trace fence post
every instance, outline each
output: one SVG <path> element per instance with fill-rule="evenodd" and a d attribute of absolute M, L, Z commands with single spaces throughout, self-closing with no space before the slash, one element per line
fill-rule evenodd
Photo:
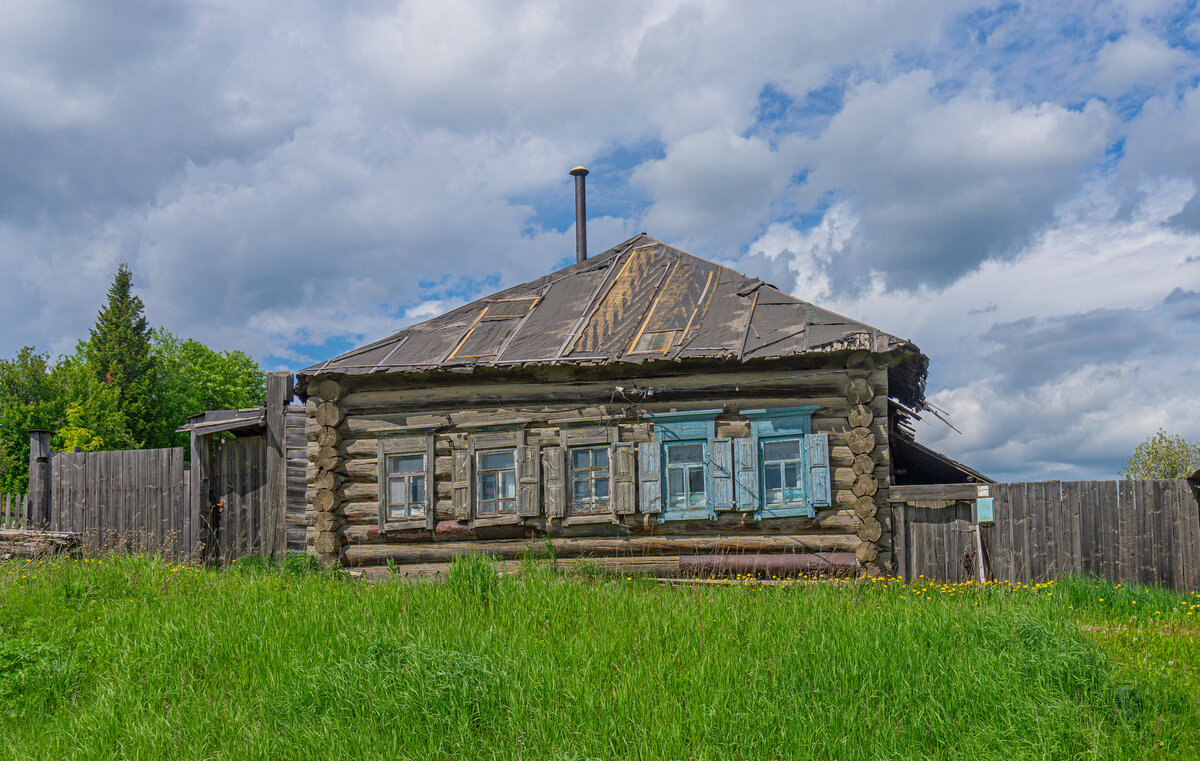
<path fill-rule="evenodd" d="M 45 528 L 50 528 L 52 524 L 51 468 L 50 464 L 51 452 L 51 431 L 36 429 L 29 431 L 30 441 L 29 480 L 28 493 L 30 505 L 30 516 L 33 523 Z"/>
<path fill-rule="evenodd" d="M 266 498 L 264 528 L 261 539 L 264 555 L 281 554 L 286 548 L 286 531 L 285 524 L 287 489 L 286 409 L 292 398 L 292 375 L 286 372 L 272 372 L 267 374 L 265 419 L 266 425 Z"/>
<path fill-rule="evenodd" d="M 189 490 L 188 499 L 194 538 L 192 542 L 191 552 L 199 551 L 199 560 L 203 562 L 215 558 L 215 550 L 217 539 L 216 527 L 212 525 L 210 491 L 211 437 L 207 435 L 200 435 L 193 429 L 190 433 L 190 453 L 191 463 L 188 481 Z"/>

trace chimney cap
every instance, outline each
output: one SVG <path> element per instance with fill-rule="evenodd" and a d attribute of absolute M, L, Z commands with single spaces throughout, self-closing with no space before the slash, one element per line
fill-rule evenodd
<path fill-rule="evenodd" d="M 575 176 L 585 176 L 589 174 L 589 170 L 585 167 L 581 166 L 576 166 L 571 170 L 569 174 Z"/>

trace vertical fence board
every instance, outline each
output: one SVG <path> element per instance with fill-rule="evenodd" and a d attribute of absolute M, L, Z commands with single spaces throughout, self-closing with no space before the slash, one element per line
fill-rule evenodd
<path fill-rule="evenodd" d="M 1055 579 L 1075 573 L 1123 583 L 1154 584 L 1188 590 L 1200 589 L 1200 490 L 1182 479 L 1153 481 L 1047 482 L 990 485 L 994 501 L 994 526 L 981 528 L 985 557 L 993 578 L 1018 583 Z M 962 560 L 975 552 L 971 501 L 942 508 L 927 508 L 899 502 L 894 505 L 895 526 L 894 543 L 899 573 L 909 579 L 921 577 L 957 582 L 973 577 L 976 569 L 964 567 Z"/>

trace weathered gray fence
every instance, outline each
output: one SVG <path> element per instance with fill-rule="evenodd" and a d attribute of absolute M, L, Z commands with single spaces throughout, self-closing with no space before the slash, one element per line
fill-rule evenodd
<path fill-rule="evenodd" d="M 79 533 L 82 546 L 93 552 L 113 550 L 152 551 L 183 559 L 192 556 L 199 538 L 195 516 L 187 509 L 189 481 L 182 448 L 141 450 L 62 453 L 55 454 L 50 461 L 51 500 L 49 529 Z"/>
<path fill-rule="evenodd" d="M 0 494 L 0 528 L 9 528 L 16 529 L 23 528 L 32 523 L 30 513 L 31 509 L 28 494 Z"/>
<path fill-rule="evenodd" d="M 1038 582 L 1073 574 L 1095 576 L 1123 583 L 1157 584 L 1187 590 L 1200 589 L 1200 508 L 1193 485 L 1183 479 L 1135 481 L 1088 481 L 993 484 L 987 487 L 994 504 L 994 524 L 975 526 L 977 486 L 971 485 L 892 487 L 895 551 L 899 574 L 910 580 L 919 576 L 950 581 L 977 579 L 981 565 L 991 578 L 1016 582 Z"/>
<path fill-rule="evenodd" d="M 268 375 L 268 407 L 200 414 L 185 427 L 191 434 L 191 462 L 186 462 L 183 448 L 97 452 L 53 453 L 48 431 L 31 431 L 30 492 L 25 508 L 24 526 L 75 533 L 88 551 L 155 551 L 177 558 L 227 562 L 248 555 L 269 555 L 304 549 L 305 469 L 304 409 L 288 407 L 292 381 L 286 372 Z M 217 434 L 237 436 L 219 441 Z M 0 524 L 8 514 L 0 510 Z"/>

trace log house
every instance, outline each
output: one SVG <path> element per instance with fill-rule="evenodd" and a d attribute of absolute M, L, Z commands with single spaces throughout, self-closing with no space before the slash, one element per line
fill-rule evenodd
<path fill-rule="evenodd" d="M 551 546 L 562 563 L 587 562 L 612 571 L 680 575 L 747 573 L 777 576 L 812 572 L 885 574 L 893 569 L 888 489 L 894 483 L 983 480 L 983 476 L 913 442 L 911 422 L 925 408 L 924 389 L 928 360 L 913 343 L 802 301 L 764 282 L 696 257 L 642 234 L 590 259 L 484 298 L 302 371 L 295 386 L 307 409 L 307 549 L 323 561 L 378 572 L 437 573 L 458 554 L 480 552 L 510 563 Z"/>

